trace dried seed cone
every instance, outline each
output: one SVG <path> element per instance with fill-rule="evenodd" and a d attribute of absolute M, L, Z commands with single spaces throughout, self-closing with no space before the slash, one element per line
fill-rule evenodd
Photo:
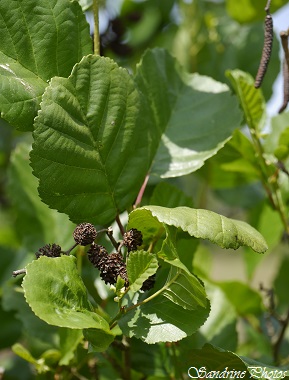
<path fill-rule="evenodd" d="M 138 230 L 134 228 L 133 228 L 128 231 L 124 233 L 123 238 L 123 244 L 127 247 L 129 252 L 132 251 L 137 250 L 137 247 L 142 245 L 143 241 L 142 237 L 142 233 Z"/>
<path fill-rule="evenodd" d="M 89 261 L 93 264 L 93 266 L 99 269 L 100 263 L 100 261 L 104 259 L 108 254 L 107 250 L 102 245 L 98 245 L 93 243 L 90 248 L 87 252 Z"/>
<path fill-rule="evenodd" d="M 97 232 L 95 228 L 92 224 L 88 223 L 80 223 L 75 229 L 73 233 L 73 236 L 76 243 L 80 245 L 85 246 L 93 243 L 97 235 Z"/>
<path fill-rule="evenodd" d="M 37 259 L 42 256 L 45 256 L 53 258 L 62 256 L 61 255 L 61 247 L 58 245 L 54 243 L 52 245 L 48 244 L 43 247 L 39 248 L 37 252 L 35 254 Z"/>
<path fill-rule="evenodd" d="M 147 291 L 153 288 L 155 283 L 156 276 L 154 275 L 150 276 L 146 281 L 145 280 L 141 288 L 142 291 Z"/>
<path fill-rule="evenodd" d="M 88 251 L 88 257 L 91 263 L 100 271 L 100 275 L 103 280 L 107 283 L 111 284 L 115 284 L 118 276 L 119 276 L 125 280 L 125 286 L 128 287 L 128 279 L 127 275 L 126 266 L 124 262 L 121 254 L 117 253 L 108 254 L 106 250 L 103 246 L 93 244 Z"/>

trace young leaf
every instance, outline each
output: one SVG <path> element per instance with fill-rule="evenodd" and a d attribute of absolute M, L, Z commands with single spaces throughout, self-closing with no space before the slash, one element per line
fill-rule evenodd
<path fill-rule="evenodd" d="M 121 212 L 133 202 L 147 172 L 150 164 L 148 143 L 144 144 L 136 127 L 136 123 L 139 111 L 139 96 L 134 84 L 127 71 L 119 67 L 110 59 L 97 56 L 86 56 L 75 66 L 69 79 L 53 78 L 46 90 L 41 105 L 41 109 L 35 121 L 34 142 L 31 157 L 31 163 L 35 175 L 40 179 L 39 192 L 42 200 L 51 207 L 69 215 L 70 219 L 77 223 L 87 221 L 97 224 L 108 224 Z M 139 144 L 144 145 L 145 151 L 141 149 Z"/>
<path fill-rule="evenodd" d="M 240 70 L 230 70 L 232 71 L 227 71 L 226 75 L 230 80 L 233 87 L 239 99 L 241 105 L 243 109 L 246 121 L 250 129 L 254 131 L 262 131 L 265 124 L 266 113 L 265 115 L 266 104 L 261 90 L 254 87 L 254 80 L 251 75 Z"/>
<path fill-rule="evenodd" d="M 146 104 L 142 103 L 143 113 L 142 125 L 153 124 L 159 133 L 164 132 L 152 169 L 152 173 L 165 177 L 175 177 L 190 173 L 201 167 L 207 159 L 217 153 L 231 136 L 232 132 L 241 125 L 241 114 L 236 99 L 231 95 L 228 87 L 210 78 L 196 74 L 190 75 L 181 75 L 176 62 L 165 50 L 155 49 L 145 54 L 137 69 L 136 82 L 140 90 L 145 96 Z"/>
<path fill-rule="evenodd" d="M 158 261 L 155 255 L 148 252 L 142 251 L 136 251 L 130 253 L 127 262 L 127 269 L 128 277 L 130 285 L 130 289 L 135 292 L 139 290 L 146 279 L 147 280 L 151 276 L 155 274 L 158 268 Z"/>
<path fill-rule="evenodd" d="M 180 228 L 196 238 L 207 239 L 223 248 L 229 248 L 236 249 L 244 245 L 250 247 L 258 253 L 264 253 L 267 249 L 267 245 L 261 234 L 252 227 L 243 221 L 239 221 L 227 218 L 221 215 L 208 210 L 198 209 L 193 209 L 186 207 L 177 207 L 172 209 L 159 206 L 146 206 L 135 210 L 130 213 L 128 228 L 137 228 L 145 235 L 156 233 L 161 229 L 162 223 Z M 152 230 L 149 228 L 152 222 Z"/>
<path fill-rule="evenodd" d="M 36 116 L 40 101 L 48 81 L 54 76 L 68 76 L 74 64 L 80 60 L 83 56 L 92 52 L 92 45 L 87 22 L 79 4 L 74 1 L 64 0 L 60 1 L 54 0 L 17 0 L 12 2 L 8 0 L 0 0 L 0 15 L 3 26 L 0 30 L 0 39 L 1 43 L 0 52 L 0 106 L 1 116 L 12 125 L 22 130 L 32 130 L 34 117 Z"/>
<path fill-rule="evenodd" d="M 54 258 L 42 257 L 27 265 L 27 273 L 24 278 L 22 286 L 24 290 L 26 301 L 37 316 L 49 324 L 57 326 L 77 329 L 94 328 L 104 330 L 109 332 L 109 327 L 107 321 L 92 310 L 93 309 L 87 298 L 87 291 L 77 270 L 74 256 L 63 256 L 58 258 Z"/>

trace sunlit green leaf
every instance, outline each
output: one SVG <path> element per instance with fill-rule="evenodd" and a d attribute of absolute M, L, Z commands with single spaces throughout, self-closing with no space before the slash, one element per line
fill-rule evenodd
<path fill-rule="evenodd" d="M 127 71 L 119 67 L 111 59 L 94 56 L 87 56 L 76 66 L 68 79 L 54 77 L 45 92 L 40 111 L 35 123 L 34 142 L 31 157 L 34 173 L 40 180 L 39 193 L 45 203 L 61 212 L 65 212 L 74 222 L 89 221 L 96 224 L 108 224 L 122 211 L 132 203 L 140 187 L 150 165 L 149 148 L 136 129 L 136 125 L 139 109 L 139 96 Z"/>
<path fill-rule="evenodd" d="M 156 256 L 148 252 L 144 251 L 136 251 L 130 253 L 127 262 L 127 267 L 128 277 L 130 285 L 130 289 L 135 292 L 139 290 L 146 279 L 147 280 L 151 276 L 155 274 L 158 268 L 158 262 Z"/>
<path fill-rule="evenodd" d="M 106 320 L 93 311 L 92 307 L 87 297 L 87 291 L 78 272 L 76 267 L 75 258 L 71 256 L 64 256 L 57 258 L 42 257 L 27 265 L 27 273 L 24 278 L 23 285 L 26 300 L 33 311 L 37 316 L 46 322 L 53 325 L 77 329 L 90 328 L 109 330 L 108 324 Z"/>
<path fill-rule="evenodd" d="M 156 49 L 146 53 L 138 67 L 136 78 L 136 82 L 140 90 L 146 97 L 146 107 L 142 111 L 146 119 L 142 123 L 154 123 L 157 130 L 164 131 L 161 144 L 155 158 L 152 173 L 165 177 L 175 177 L 190 173 L 201 167 L 207 159 L 215 154 L 225 143 L 230 138 L 233 131 L 240 126 L 241 117 L 236 100 L 231 94 L 227 86 L 208 77 L 204 77 L 197 74 L 189 75 L 181 74 L 176 61 L 163 50 Z M 230 112 L 225 111 L 230 108 Z"/>
<path fill-rule="evenodd" d="M 187 232 L 192 236 L 203 239 L 208 239 L 223 248 L 231 248 L 236 249 L 243 245 L 248 246 L 257 252 L 261 253 L 267 251 L 267 245 L 264 239 L 259 232 L 245 222 L 227 218 L 221 215 L 208 210 L 197 209 L 193 209 L 186 207 L 179 207 L 171 209 L 159 206 L 146 206 L 132 212 L 130 215 L 129 224 L 130 228 L 135 227 L 142 231 L 145 235 L 150 234 L 157 234 L 157 231 L 161 229 L 161 223 L 177 227 Z"/>

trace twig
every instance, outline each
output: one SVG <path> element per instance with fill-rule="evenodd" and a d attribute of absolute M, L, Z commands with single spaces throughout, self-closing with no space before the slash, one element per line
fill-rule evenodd
<path fill-rule="evenodd" d="M 279 321 L 282 325 L 282 327 L 276 341 L 273 346 L 273 354 L 274 360 L 276 364 L 278 363 L 278 359 L 280 347 L 285 334 L 287 328 L 289 323 L 289 308 L 288 310 L 285 319 Z"/>
<path fill-rule="evenodd" d="M 12 276 L 14 277 L 18 277 L 17 276 L 22 274 L 26 274 L 27 272 L 25 268 L 18 270 L 12 272 Z"/>
<path fill-rule="evenodd" d="M 66 255 L 69 255 L 72 250 L 79 244 L 77 243 L 75 243 L 71 248 L 66 251 L 62 252 Z"/>
<path fill-rule="evenodd" d="M 140 204 L 146 187 L 149 179 L 149 174 L 147 174 L 142 185 L 137 197 L 134 205 L 133 206 L 134 209 L 138 207 Z"/>
<path fill-rule="evenodd" d="M 117 223 L 119 228 L 122 235 L 124 235 L 125 231 L 125 230 L 120 220 L 119 215 L 117 215 L 115 219 Z"/>
<path fill-rule="evenodd" d="M 118 250 L 119 244 L 120 243 L 117 243 L 113 236 L 113 232 L 112 227 L 108 227 L 107 232 L 106 230 L 107 235 L 109 238 L 114 247 Z"/>

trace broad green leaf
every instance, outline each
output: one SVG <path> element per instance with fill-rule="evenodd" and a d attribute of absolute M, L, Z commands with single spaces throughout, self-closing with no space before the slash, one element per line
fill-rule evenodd
<path fill-rule="evenodd" d="M 113 341 L 115 337 L 110 331 L 106 331 L 98 329 L 94 329 L 92 328 L 90 329 L 85 329 L 83 330 L 84 338 L 89 341 L 90 345 L 90 351 L 95 352 L 102 352 L 107 350 L 107 349 Z"/>
<path fill-rule="evenodd" d="M 97 56 L 86 56 L 76 65 L 69 79 L 53 78 L 46 90 L 41 105 L 41 109 L 35 122 L 34 142 L 31 154 L 31 163 L 35 175 L 40 179 L 39 192 L 42 199 L 50 207 L 66 213 L 75 222 L 89 221 L 96 224 L 109 224 L 117 214 L 123 211 L 134 201 L 150 165 L 148 141 L 136 127 L 139 110 L 139 96 L 134 84 L 127 71 L 119 67 L 110 59 Z"/>
<path fill-rule="evenodd" d="M 221 215 L 208 210 L 198 209 L 193 209 L 186 207 L 177 207 L 171 209 L 159 206 L 147 206 L 137 209 L 130 213 L 129 222 L 129 228 L 135 227 L 144 233 L 145 236 L 149 235 L 153 236 L 157 234 L 157 230 L 161 229 L 162 223 L 179 228 L 187 232 L 192 236 L 203 239 L 208 239 L 223 248 L 229 248 L 236 249 L 244 245 L 250 247 L 258 253 L 264 253 L 267 249 L 267 245 L 264 239 L 259 232 L 245 222 L 227 218 Z"/>
<path fill-rule="evenodd" d="M 208 301 L 206 308 L 199 307 L 197 310 L 188 310 L 172 302 L 164 296 L 160 295 L 147 303 L 137 308 L 132 310 L 126 314 L 119 321 L 119 325 L 125 335 L 138 338 L 149 344 L 152 344 L 160 342 L 173 342 L 178 341 L 196 332 L 208 317 L 210 309 Z"/>
<path fill-rule="evenodd" d="M 259 133 L 263 130 L 265 123 L 266 116 L 265 112 L 266 104 L 261 89 L 256 89 L 254 86 L 254 81 L 253 77 L 249 74 L 237 69 L 235 70 L 227 71 L 227 75 L 239 99 L 241 105 L 243 109 L 246 122 L 251 130 Z"/>
<path fill-rule="evenodd" d="M 48 81 L 54 76 L 68 76 L 74 64 L 84 56 L 92 51 L 92 44 L 89 32 L 89 28 L 78 2 L 66 0 L 59 1 L 55 0 L 17 0 L 12 2 L 8 0 L 0 0 L 0 16 L 2 27 L 0 31 L 1 46 L 0 51 L 0 106 L 1 116 L 12 125 L 22 130 L 32 130 L 34 117 L 36 116 L 40 101 Z"/>
<path fill-rule="evenodd" d="M 192 198 L 188 196 L 182 191 L 176 187 L 166 182 L 160 182 L 155 188 L 152 195 L 150 199 L 150 205 L 156 205 L 168 207 L 173 207 L 184 206 L 193 207 L 193 202 Z"/>
<path fill-rule="evenodd" d="M 31 146 L 25 143 L 19 143 L 12 154 L 9 171 L 9 184 L 8 182 L 9 197 L 14 206 L 16 217 L 16 229 L 22 243 L 26 248 L 35 252 L 43 245 L 55 243 L 61 245 L 64 250 L 70 248 L 74 242 L 72 235 L 75 226 L 71 223 L 66 215 L 50 209 L 40 200 L 37 189 L 38 183 L 36 178 L 32 175 L 32 171 L 29 162 L 29 154 Z"/>
<path fill-rule="evenodd" d="M 26 300 L 33 311 L 39 318 L 52 325 L 77 329 L 94 328 L 109 331 L 109 327 L 106 320 L 93 311 L 92 307 L 87 298 L 87 291 L 77 270 L 75 257 L 69 256 L 64 256 L 57 258 L 42 257 L 27 265 L 27 273 L 24 278 L 22 286 L 24 290 Z"/>
<path fill-rule="evenodd" d="M 265 19 L 266 13 L 264 9 L 266 5 L 266 1 L 242 0 L 237 1 L 231 0 L 226 0 L 226 5 L 227 11 L 231 17 L 241 23 L 247 23 L 259 20 Z M 281 7 L 286 4 L 287 4 L 287 0 L 272 0 L 271 6 L 270 8 L 271 12 L 274 12 Z"/>
<path fill-rule="evenodd" d="M 143 124 L 154 124 L 156 129 L 164 134 L 152 167 L 152 173 L 164 177 L 175 177 L 191 173 L 201 167 L 207 159 L 215 154 L 225 143 L 230 138 L 233 131 L 241 125 L 241 115 L 236 100 L 231 94 L 227 86 L 208 77 L 201 76 L 197 74 L 189 75 L 181 75 L 176 61 L 163 50 L 157 49 L 145 53 L 137 69 L 136 82 L 141 92 L 145 95 L 146 103 L 142 102 Z"/>
<path fill-rule="evenodd" d="M 130 285 L 130 289 L 135 292 L 139 290 L 146 279 L 155 274 L 158 268 L 158 261 L 155 255 L 145 251 L 136 251 L 130 253 L 127 262 L 127 269 L 128 277 Z"/>

